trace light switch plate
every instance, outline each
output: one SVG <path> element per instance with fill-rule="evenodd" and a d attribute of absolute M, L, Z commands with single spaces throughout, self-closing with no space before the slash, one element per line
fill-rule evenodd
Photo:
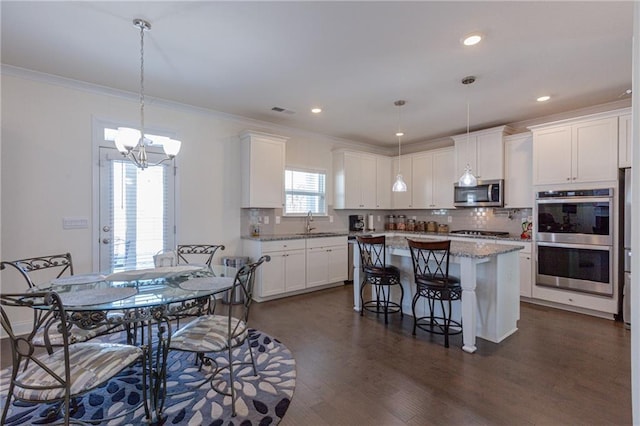
<path fill-rule="evenodd" d="M 280 216 L 275 216 L 275 223 L 276 225 L 280 224 L 280 220 L 281 220 Z"/>
<path fill-rule="evenodd" d="M 84 217 L 63 217 L 63 229 L 88 229 L 88 218 Z"/>
<path fill-rule="evenodd" d="M 269 216 L 264 216 L 264 224 L 267 225 L 269 224 Z"/>
<path fill-rule="evenodd" d="M 333 216 L 331 215 L 329 215 L 329 222 L 332 223 L 333 223 Z"/>
<path fill-rule="evenodd" d="M 452 216 L 448 216 L 447 218 L 447 222 L 450 223 L 452 223 Z"/>

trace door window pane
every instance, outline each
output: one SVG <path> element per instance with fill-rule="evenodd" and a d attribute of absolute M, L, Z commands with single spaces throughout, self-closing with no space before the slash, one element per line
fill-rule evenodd
<path fill-rule="evenodd" d="M 165 165 L 151 166 L 144 170 L 139 169 L 132 162 L 125 160 L 111 160 L 112 178 L 111 218 L 113 233 L 112 264 L 114 270 L 139 269 L 153 267 L 153 255 L 165 247 L 166 236 L 169 232 L 169 224 L 165 213 L 167 209 L 166 184 L 166 169 Z"/>

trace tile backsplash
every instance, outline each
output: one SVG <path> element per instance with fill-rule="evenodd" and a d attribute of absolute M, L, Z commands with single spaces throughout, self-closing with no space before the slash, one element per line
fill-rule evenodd
<path fill-rule="evenodd" d="M 512 236 L 519 236 L 523 229 L 523 223 L 531 219 L 532 209 L 511 209 L 473 208 L 430 210 L 390 210 L 386 211 L 376 210 L 369 211 L 363 210 L 334 210 L 330 208 L 328 214 L 324 216 L 314 216 L 312 224 L 316 231 L 324 232 L 329 231 L 344 231 L 348 229 L 349 215 L 356 214 L 365 216 L 369 214 L 374 214 L 374 223 L 376 230 L 384 230 L 384 224 L 388 215 L 405 215 L 407 219 L 414 219 L 418 221 L 434 221 L 440 224 L 448 224 L 451 231 L 465 229 L 509 232 Z M 299 233 L 305 231 L 306 217 L 283 217 L 281 209 L 242 209 L 241 218 L 241 235 L 249 235 L 254 225 L 258 225 L 261 234 L 280 234 Z"/>

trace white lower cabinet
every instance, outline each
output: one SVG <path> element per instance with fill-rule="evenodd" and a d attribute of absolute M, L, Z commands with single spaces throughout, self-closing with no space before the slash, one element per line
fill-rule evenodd
<path fill-rule="evenodd" d="M 254 299 L 261 300 L 289 292 L 305 289 L 306 285 L 306 247 L 304 238 L 295 240 L 269 241 L 262 242 L 258 241 L 244 241 L 244 253 L 254 261 L 263 255 L 269 255 L 271 260 L 262 264 L 257 271 L 254 287 Z"/>
<path fill-rule="evenodd" d="M 254 290 L 254 299 L 258 301 L 267 300 L 297 293 L 338 282 L 342 282 L 348 278 L 347 263 L 347 236 L 336 237 L 267 241 L 244 240 L 244 254 L 254 260 L 264 255 L 269 255 L 271 260 L 262 264 L 257 271 Z"/>
<path fill-rule="evenodd" d="M 307 288 L 309 288 L 346 280 L 348 278 L 347 263 L 347 243 L 344 237 L 331 237 L 327 238 L 315 238 L 307 240 Z"/>
<path fill-rule="evenodd" d="M 532 255 L 530 249 L 530 242 L 529 245 L 529 251 L 527 252 L 522 251 L 519 253 L 520 269 L 520 296 L 530 298 L 532 297 L 533 269 Z"/>

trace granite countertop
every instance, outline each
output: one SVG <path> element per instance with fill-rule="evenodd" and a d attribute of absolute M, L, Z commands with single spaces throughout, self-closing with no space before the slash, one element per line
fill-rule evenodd
<path fill-rule="evenodd" d="M 455 234 L 449 233 L 427 232 L 419 232 L 397 231 L 387 231 L 390 232 L 410 236 L 423 236 L 446 237 L 457 237 L 479 239 L 495 240 L 518 241 L 527 242 L 531 242 L 531 239 L 522 239 L 519 235 L 515 236 L 510 235 L 506 236 L 494 236 L 472 235 Z"/>
<path fill-rule="evenodd" d="M 522 239 L 519 235 L 497 236 L 467 235 L 456 234 L 437 232 L 422 232 L 389 230 L 389 231 L 382 230 L 378 231 L 373 231 L 351 232 L 350 231 L 349 236 L 390 233 L 411 237 L 439 237 L 443 238 L 452 237 L 457 237 L 475 239 L 500 240 L 513 241 L 531 242 L 531 239 Z"/>
<path fill-rule="evenodd" d="M 352 231 L 313 232 L 308 234 L 302 233 L 280 234 L 262 234 L 258 236 L 242 235 L 242 239 L 258 241 L 268 241 L 291 240 L 313 238 L 322 238 L 340 236 L 352 236 L 391 233 L 398 235 L 402 235 L 402 237 L 417 238 L 431 237 L 440 238 L 457 237 L 473 239 L 482 239 L 490 241 L 512 241 L 531 242 L 531 239 L 522 239 L 518 236 L 510 236 L 498 237 L 494 236 L 466 235 L 432 232 L 422 232 L 374 230 L 372 231 L 360 231 L 356 232 Z"/>
<path fill-rule="evenodd" d="M 282 234 L 262 234 L 258 236 L 243 235 L 241 238 L 244 239 L 258 241 L 268 241 L 291 240 L 301 239 L 316 238 L 324 238 L 331 237 L 348 236 L 350 232 L 346 231 L 336 231 L 334 232 L 318 232 L 304 233 Z"/>
<path fill-rule="evenodd" d="M 483 258 L 495 256 L 506 253 L 522 250 L 524 246 L 503 245 L 494 243 L 472 242 L 458 241 L 454 240 L 451 243 L 450 255 L 460 257 Z M 386 246 L 391 249 L 399 249 L 408 250 L 408 244 L 405 236 L 398 236 L 394 237 L 386 237 Z M 435 241 L 435 239 L 419 236 L 414 240 Z"/>

